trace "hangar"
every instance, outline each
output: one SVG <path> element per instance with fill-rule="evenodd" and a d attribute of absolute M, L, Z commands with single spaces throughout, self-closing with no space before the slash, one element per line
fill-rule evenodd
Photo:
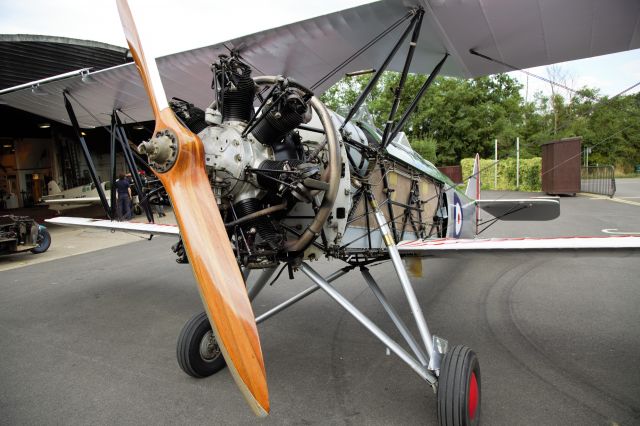
<path fill-rule="evenodd" d="M 0 114 L 3 124 L 0 130 L 0 209 L 30 207 L 46 194 L 48 181 L 54 179 L 62 189 L 90 183 L 89 171 L 72 127 L 0 103 Z M 0 35 L 0 91 L 23 85 L 30 85 L 36 81 L 67 73 L 76 73 L 83 69 L 94 71 L 126 63 L 132 60 L 126 48 L 93 41 L 50 36 L 17 34 L 19 35 Z M 105 180 L 109 172 L 109 134 L 101 128 L 83 130 L 90 151 L 99 176 Z M 148 135 L 143 126 L 128 127 L 129 137 L 135 141 Z M 116 158 L 118 170 L 124 170 L 124 157 L 119 153 Z M 33 85 L 32 96 L 47 96 L 46 92 Z"/>

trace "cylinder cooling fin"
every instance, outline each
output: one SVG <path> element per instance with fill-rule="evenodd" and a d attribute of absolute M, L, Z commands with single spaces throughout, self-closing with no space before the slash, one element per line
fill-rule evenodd
<path fill-rule="evenodd" d="M 276 180 L 286 180 L 286 176 L 281 175 L 284 172 L 295 170 L 297 166 L 303 164 L 303 160 L 292 159 L 288 160 L 266 160 L 261 163 L 259 167 L 261 173 L 258 177 L 258 183 L 263 187 L 270 189 L 276 188 L 278 186 Z"/>
<path fill-rule="evenodd" d="M 276 227 L 268 216 L 262 216 L 250 220 L 241 225 L 243 231 L 251 237 L 256 234 L 266 242 L 270 247 L 275 249 L 279 247 L 282 241 L 282 235 L 276 228 Z M 248 215 L 259 211 L 263 209 L 261 201 L 255 198 L 251 198 L 240 201 L 234 205 L 234 210 L 239 220 L 240 219 Z"/>
<path fill-rule="evenodd" d="M 174 112 L 193 133 L 198 134 L 209 126 L 208 125 L 205 120 L 205 112 L 201 109 L 186 101 L 175 97 L 168 103 Z"/>
<path fill-rule="evenodd" d="M 229 57 L 221 55 L 218 62 L 213 66 L 214 78 L 214 86 L 217 92 L 218 100 L 221 107 L 223 121 L 239 121 L 248 122 L 253 115 L 253 105 L 255 93 L 255 85 L 251 75 L 251 68 L 235 56 Z"/>
<path fill-rule="evenodd" d="M 276 88 L 272 95 L 275 105 L 265 116 L 255 128 L 252 133 L 261 143 L 269 145 L 274 145 L 282 142 L 286 135 L 304 122 L 309 122 L 309 109 L 307 103 L 302 95 L 292 88 Z"/>

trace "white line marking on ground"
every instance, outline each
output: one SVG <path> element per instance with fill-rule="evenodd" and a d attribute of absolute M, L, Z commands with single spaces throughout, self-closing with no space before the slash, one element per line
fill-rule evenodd
<path fill-rule="evenodd" d="M 640 206 L 640 202 L 632 201 L 621 198 L 611 197 L 601 195 L 586 193 L 581 192 L 580 195 L 586 196 L 594 200 L 609 200 L 615 202 L 631 205 L 638 206 Z M 629 198 L 631 197 L 626 197 Z"/>
<path fill-rule="evenodd" d="M 616 235 L 640 235 L 640 232 L 633 231 L 627 232 L 618 231 L 618 229 L 616 228 L 614 229 L 603 229 L 600 231 L 607 234 Z"/>

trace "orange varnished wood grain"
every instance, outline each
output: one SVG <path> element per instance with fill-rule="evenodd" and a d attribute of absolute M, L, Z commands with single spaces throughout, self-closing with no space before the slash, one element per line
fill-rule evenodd
<path fill-rule="evenodd" d="M 201 297 L 224 357 L 237 384 L 251 407 L 257 415 L 266 415 L 269 411 L 269 399 L 262 353 L 253 311 L 245 289 L 244 281 L 237 264 L 204 168 L 204 154 L 203 145 L 199 138 L 180 124 L 170 108 L 160 108 L 163 102 L 152 77 L 156 63 L 152 57 L 150 62 L 144 54 L 131 13 L 126 0 L 116 0 L 126 37 L 146 88 L 156 117 L 156 132 L 169 129 L 175 134 L 179 142 L 179 150 L 176 162 L 171 169 L 164 173 L 156 173 L 169 193 L 191 267 L 198 285 Z"/>

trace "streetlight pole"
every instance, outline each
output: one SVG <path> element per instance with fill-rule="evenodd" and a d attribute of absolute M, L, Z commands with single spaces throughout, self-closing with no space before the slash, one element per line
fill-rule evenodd
<path fill-rule="evenodd" d="M 516 169 L 517 167 L 516 174 L 516 190 L 519 190 L 519 181 L 520 161 L 520 150 L 519 137 L 517 137 L 516 144 L 516 154 L 517 158 Z"/>
<path fill-rule="evenodd" d="M 494 141 L 494 190 L 498 189 L 497 188 L 497 181 L 498 165 L 497 167 L 498 159 L 498 142 L 497 137 Z"/>

